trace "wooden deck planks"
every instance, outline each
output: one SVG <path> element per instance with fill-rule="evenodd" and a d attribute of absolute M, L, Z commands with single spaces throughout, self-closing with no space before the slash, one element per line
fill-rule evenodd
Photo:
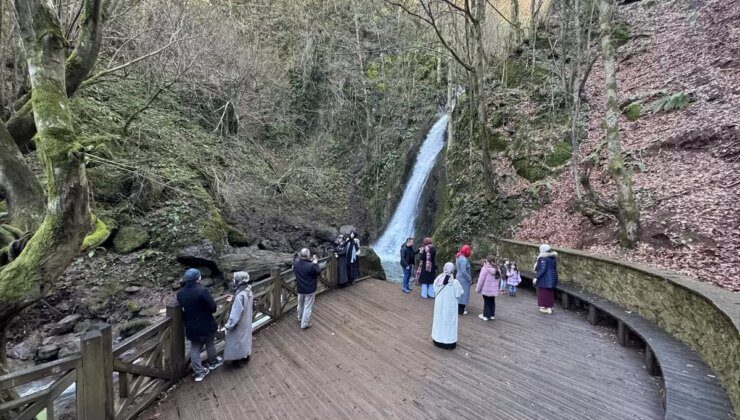
<path fill-rule="evenodd" d="M 506 296 L 497 298 L 497 320 L 486 322 L 477 319 L 483 301 L 475 294 L 468 315 L 460 318 L 458 350 L 448 351 L 433 347 L 430 335 L 434 300 L 423 300 L 416 294 L 402 294 L 397 284 L 368 280 L 349 288 L 330 292 L 317 299 L 312 320 L 313 328 L 302 332 L 293 316 L 288 316 L 255 336 L 253 358 L 248 367 L 239 370 L 223 367 L 209 375 L 202 384 L 186 379 L 157 405 L 142 415 L 142 419 L 341 418 L 435 418 L 588 419 L 661 418 L 663 414 L 655 380 L 645 372 L 641 355 L 637 350 L 619 347 L 614 335 L 587 323 L 584 314 L 560 311 L 549 317 L 538 313 L 535 300 L 531 293 L 522 290 L 516 298 Z"/>

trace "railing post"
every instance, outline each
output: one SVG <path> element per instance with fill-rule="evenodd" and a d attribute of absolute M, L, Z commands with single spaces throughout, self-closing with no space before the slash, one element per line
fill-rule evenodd
<path fill-rule="evenodd" d="M 183 318 L 181 307 L 178 302 L 170 302 L 166 308 L 166 314 L 171 319 L 170 330 L 170 345 L 169 352 L 172 381 L 176 382 L 184 376 L 186 370 L 185 359 L 185 340 Z"/>
<path fill-rule="evenodd" d="M 77 410 L 78 418 L 83 420 L 102 419 L 114 419 L 113 400 L 113 384 L 112 371 L 113 363 L 111 327 L 106 324 L 99 324 L 84 335 L 81 343 L 82 365 L 77 374 Z"/>
<path fill-rule="evenodd" d="M 271 268 L 272 287 L 271 292 L 271 314 L 270 314 L 273 319 L 277 319 L 281 317 L 282 313 L 282 303 L 281 299 L 282 295 L 282 282 L 281 271 L 280 267 L 275 266 Z"/>

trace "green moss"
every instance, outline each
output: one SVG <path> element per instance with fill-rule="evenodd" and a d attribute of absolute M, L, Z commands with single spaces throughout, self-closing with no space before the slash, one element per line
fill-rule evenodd
<path fill-rule="evenodd" d="M 568 141 L 564 141 L 556 144 L 554 148 L 553 152 L 546 156 L 544 162 L 548 167 L 552 168 L 560 166 L 566 163 L 570 158 L 572 154 L 572 144 Z"/>
<path fill-rule="evenodd" d="M 623 108 L 622 112 L 629 121 L 635 121 L 639 118 L 641 114 L 642 108 L 641 104 L 637 102 L 632 102 Z"/>
<path fill-rule="evenodd" d="M 535 182 L 543 179 L 549 175 L 549 170 L 537 163 L 524 158 L 518 158 L 512 162 L 517 174 L 531 182 Z"/>
<path fill-rule="evenodd" d="M 93 215 L 91 215 L 91 222 L 93 226 L 93 230 L 84 238 L 82 246 L 82 250 L 84 251 L 88 249 L 97 247 L 101 245 L 110 237 L 111 231 L 107 224 L 100 219 Z"/>
<path fill-rule="evenodd" d="M 121 254 L 127 254 L 142 248 L 149 242 L 150 238 L 148 231 L 143 227 L 135 225 L 122 227 L 117 233 L 114 239 L 114 249 Z"/>
<path fill-rule="evenodd" d="M 233 246 L 250 246 L 250 241 L 248 237 L 245 233 L 238 229 L 230 225 L 227 225 L 227 236 L 229 244 Z"/>
<path fill-rule="evenodd" d="M 134 313 L 138 313 L 142 309 L 142 305 L 139 301 L 135 300 L 128 300 L 124 305 L 126 311 Z"/>
<path fill-rule="evenodd" d="M 688 107 L 691 101 L 691 97 L 685 92 L 678 92 L 673 94 L 665 95 L 647 105 L 647 109 L 654 113 L 665 111 L 679 110 Z"/>
<path fill-rule="evenodd" d="M 629 25 L 625 21 L 615 23 L 612 34 L 613 44 L 616 48 L 625 45 L 629 41 L 631 37 Z"/>
<path fill-rule="evenodd" d="M 489 151 L 504 152 L 507 148 L 507 144 L 504 138 L 503 134 L 499 133 L 500 132 L 496 132 L 491 135 L 487 136 L 487 147 Z"/>
<path fill-rule="evenodd" d="M 211 241 L 211 242 L 218 251 L 222 250 L 224 246 L 228 243 L 228 224 L 223 219 L 219 210 L 215 208 L 210 218 L 205 223 L 202 229 L 202 233 L 203 237 Z"/>

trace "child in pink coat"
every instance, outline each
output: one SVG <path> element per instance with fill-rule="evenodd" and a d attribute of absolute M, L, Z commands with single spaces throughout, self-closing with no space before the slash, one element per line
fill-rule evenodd
<path fill-rule="evenodd" d="M 499 292 L 499 282 L 501 278 L 500 270 L 497 267 L 493 256 L 488 256 L 485 261 L 478 278 L 476 291 L 482 295 L 484 302 L 484 308 L 483 313 L 479 315 L 479 318 L 486 321 L 495 319 L 495 297 Z"/>

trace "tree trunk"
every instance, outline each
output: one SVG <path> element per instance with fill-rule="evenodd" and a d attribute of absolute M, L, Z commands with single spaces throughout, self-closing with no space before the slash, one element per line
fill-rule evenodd
<path fill-rule="evenodd" d="M 48 2 L 44 0 L 15 0 L 15 8 L 27 60 L 30 76 L 35 124 L 38 130 L 36 142 L 47 180 L 46 194 L 48 203 L 44 220 L 19 256 L 0 270 L 0 325 L 7 325 L 26 307 L 36 302 L 48 294 L 53 283 L 78 254 L 90 221 L 88 197 L 89 191 L 85 170 L 83 148 L 75 137 L 65 83 L 65 42 L 58 19 Z"/>
<path fill-rule="evenodd" d="M 103 0 L 85 0 L 82 6 L 80 20 L 80 30 L 75 48 L 66 61 L 66 79 L 65 83 L 67 96 L 72 97 L 95 64 L 102 41 L 102 23 L 104 14 Z M 22 152 L 28 152 L 34 148 L 33 139 L 37 128 L 34 122 L 34 114 L 32 110 L 32 102 L 26 98 L 25 102 L 21 102 L 17 110 L 7 121 L 7 129 Z"/>
<path fill-rule="evenodd" d="M 609 162 L 607 170 L 617 185 L 617 203 L 618 211 L 617 215 L 620 225 L 620 241 L 624 247 L 633 247 L 638 240 L 640 231 L 639 210 L 633 191 L 632 173 L 625 165 L 620 143 L 619 132 L 619 110 L 618 91 L 616 75 L 615 48 L 612 39 L 612 20 L 614 9 L 614 0 L 600 0 L 599 19 L 601 36 L 602 58 L 604 66 L 605 80 L 605 117 L 606 139 Z"/>
<path fill-rule="evenodd" d="M 5 197 L 10 217 L 10 225 L 25 231 L 35 231 L 43 219 L 45 209 L 44 194 L 41 185 L 27 164 L 7 130 L 4 124 L 0 123 L 0 192 Z"/>

